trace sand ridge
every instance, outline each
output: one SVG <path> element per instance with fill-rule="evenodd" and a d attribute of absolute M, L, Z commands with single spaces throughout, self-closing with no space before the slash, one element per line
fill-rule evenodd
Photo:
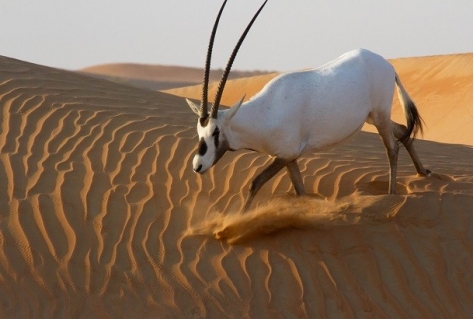
<path fill-rule="evenodd" d="M 469 318 L 472 311 L 472 146 L 418 140 L 416 147 L 425 165 L 435 173 L 429 178 L 417 176 L 406 152 L 400 151 L 397 196 L 385 195 L 388 184 L 388 166 L 383 147 L 377 135 L 363 132 L 339 148 L 302 158 L 299 163 L 309 198 L 293 198 L 290 179 L 282 172 L 264 186 L 255 199 L 255 209 L 247 215 L 239 215 L 249 182 L 270 160 L 265 156 L 245 151 L 226 154 L 208 174 L 201 176 L 193 173 L 190 163 L 196 149 L 195 116 L 182 98 L 163 93 L 141 90 L 73 73 L 40 66 L 4 57 L 0 57 L 0 270 L 0 317 L 155 318 L 279 318 L 342 318 L 365 317 L 388 318 Z"/>
<path fill-rule="evenodd" d="M 147 89 L 158 90 L 162 90 L 190 86 L 201 83 L 203 79 L 202 68 L 164 65 L 153 65 L 130 63 L 116 63 L 114 64 L 108 64 L 93 66 L 81 69 L 78 72 L 119 83 Z M 231 79 L 246 77 L 252 77 L 263 74 L 272 73 L 265 71 L 244 71 L 235 70 L 228 76 Z M 210 69 L 210 81 L 219 81 L 224 70 L 216 70 Z"/>

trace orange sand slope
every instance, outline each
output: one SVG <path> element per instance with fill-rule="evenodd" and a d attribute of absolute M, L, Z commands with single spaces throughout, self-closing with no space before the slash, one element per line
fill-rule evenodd
<path fill-rule="evenodd" d="M 376 135 L 364 132 L 343 146 L 299 160 L 306 189 L 312 195 L 302 199 L 293 198 L 289 178 L 282 172 L 265 185 L 254 201 L 259 207 L 245 215 L 238 214 L 250 179 L 268 163 L 268 157 L 243 151 L 228 154 L 205 176 L 192 173 L 190 162 L 196 148 L 195 117 L 182 98 L 133 88 L 76 74 L 0 57 L 0 318 L 349 318 L 360 317 L 387 318 L 470 318 L 472 311 L 472 147 L 425 141 L 415 142 L 424 164 L 435 173 L 430 178 L 417 177 L 406 152 L 400 151 L 398 195 L 385 195 L 388 184 L 388 167 L 383 147 Z M 431 99 L 442 104 L 444 95 L 440 93 Z M 459 111 L 459 120 L 472 115 Z"/>
<path fill-rule="evenodd" d="M 472 77 L 473 66 L 472 61 L 472 53 L 447 55 L 411 58 L 389 60 L 395 68 L 408 92 L 415 102 L 426 124 L 423 138 L 427 140 L 451 143 L 472 145 L 472 108 L 473 104 Z M 247 99 L 257 93 L 264 85 L 278 74 L 273 74 L 229 81 L 226 88 L 222 103 L 226 105 L 232 105 L 246 94 Z M 196 99 L 200 99 L 201 93 L 201 85 L 172 89 L 163 92 Z M 398 96 L 395 94 L 392 116 L 393 120 L 402 123 L 406 123 L 402 110 L 398 101 Z M 370 132 L 377 132 L 373 125 L 365 125 L 363 129 Z M 210 97 L 214 96 L 218 84 L 214 83 L 211 87 Z"/>
<path fill-rule="evenodd" d="M 82 69 L 79 72 L 120 83 L 142 88 L 157 90 L 161 90 L 187 86 L 201 83 L 203 78 L 203 73 L 201 68 L 184 67 L 180 66 L 152 65 L 126 63 L 118 63 L 114 64 L 107 64 L 94 66 Z M 243 71 L 235 70 L 230 74 L 230 78 L 234 78 L 249 77 L 269 73 L 264 71 Z M 210 70 L 210 81 L 218 81 L 222 75 L 223 70 Z"/>

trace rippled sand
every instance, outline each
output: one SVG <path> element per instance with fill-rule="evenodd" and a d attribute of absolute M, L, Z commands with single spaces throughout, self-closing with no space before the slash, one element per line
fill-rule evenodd
<path fill-rule="evenodd" d="M 351 318 L 355 317 L 394 318 L 469 318 L 472 314 L 472 149 L 464 140 L 451 144 L 419 140 L 415 145 L 426 167 L 435 172 L 431 178 L 418 177 L 405 150 L 400 152 L 397 196 L 386 195 L 388 184 L 388 166 L 384 149 L 377 135 L 365 131 L 341 147 L 300 159 L 306 191 L 312 195 L 302 199 L 293 196 L 289 179 L 283 172 L 265 185 L 255 200 L 255 209 L 245 215 L 239 214 L 249 182 L 269 161 L 266 156 L 244 151 L 229 153 L 205 176 L 193 174 L 190 162 L 196 148 L 195 118 L 183 98 L 163 93 L 140 90 L 0 56 L 0 317 L 15 318 L 227 318 Z M 430 99 L 445 107 L 446 113 L 432 117 L 429 104 L 418 103 L 428 131 L 446 130 L 445 122 L 458 113 L 460 123 L 470 117 L 472 130 L 472 54 L 470 86 L 455 77 L 460 71 L 450 73 L 448 83 L 457 83 L 448 91 L 435 91 Z M 405 88 L 416 97 L 419 79 L 438 81 L 440 75 L 429 77 L 430 67 L 412 75 L 400 72 Z M 461 140 L 464 131 L 454 125 Z M 464 97 L 453 104 L 452 96 Z M 447 61 L 445 68 L 458 64 Z"/>

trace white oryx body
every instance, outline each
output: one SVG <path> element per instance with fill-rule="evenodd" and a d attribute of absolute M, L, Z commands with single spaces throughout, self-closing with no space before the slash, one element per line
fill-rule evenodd
<path fill-rule="evenodd" d="M 218 87 L 215 100 L 209 113 L 207 102 L 210 63 L 214 38 L 220 17 L 227 0 L 225 0 L 216 19 L 209 44 L 204 75 L 203 90 L 200 108 L 188 99 L 189 106 L 199 117 L 197 128 L 199 139 L 198 151 L 193 160 L 193 168 L 195 172 L 203 174 L 217 162 L 227 150 L 249 149 L 264 153 L 274 158 L 272 163 L 256 176 L 251 185 L 244 209 L 248 210 L 256 193 L 265 183 L 286 166 L 297 195 L 305 195 L 303 181 L 296 160 L 303 154 L 317 151 L 334 146 L 346 140 L 361 129 L 365 122 L 375 125 L 387 151 L 390 167 L 389 193 L 394 194 L 396 190 L 396 174 L 398 154 L 398 141 L 402 142 L 408 151 L 419 174 L 428 176 L 431 172 L 426 170 L 421 163 L 412 144 L 414 137 L 418 130 L 422 131 L 422 122 L 415 105 L 403 87 L 391 64 L 377 54 L 361 49 L 349 52 L 319 68 L 311 70 L 287 73 L 277 77 L 271 81 L 257 94 L 243 105 L 241 100 L 228 110 L 219 110 L 219 106 L 227 78 L 236 55 L 248 31 L 268 0 L 264 2 L 247 27 L 233 51 Z M 391 121 L 390 116 L 394 90 L 395 85 L 407 120 L 407 127 Z"/>
<path fill-rule="evenodd" d="M 305 153 L 313 152 L 333 146 L 347 139 L 360 130 L 366 120 L 375 115 L 385 120 L 390 118 L 391 108 L 395 82 L 395 73 L 393 67 L 382 57 L 366 50 L 354 50 L 319 68 L 311 70 L 287 73 L 279 76 L 271 81 L 251 100 L 243 104 L 227 126 L 220 126 L 231 149 L 250 149 L 273 156 L 288 159 L 294 159 Z M 220 111 L 218 118 L 225 118 L 224 111 Z"/>

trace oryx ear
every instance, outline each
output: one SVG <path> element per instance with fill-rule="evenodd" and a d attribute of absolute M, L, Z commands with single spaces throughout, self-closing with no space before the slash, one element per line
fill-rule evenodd
<path fill-rule="evenodd" d="M 199 106 L 195 104 L 195 103 L 190 100 L 186 98 L 186 101 L 190 107 L 193 112 L 199 116 L 201 116 L 200 111 L 200 110 Z"/>
<path fill-rule="evenodd" d="M 229 109 L 227 111 L 225 115 L 225 122 L 228 123 L 235 115 L 239 109 L 243 102 L 245 98 L 245 95 L 244 95 L 241 100 L 237 102 Z"/>

